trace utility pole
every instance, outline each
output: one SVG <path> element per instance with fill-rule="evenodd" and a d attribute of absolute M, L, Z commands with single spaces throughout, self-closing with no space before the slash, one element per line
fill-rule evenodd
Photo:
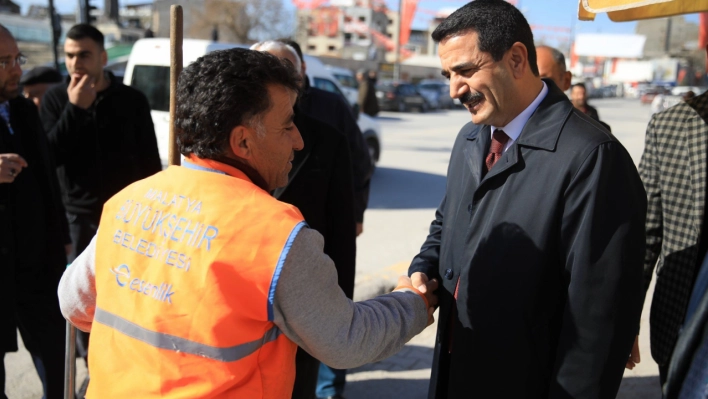
<path fill-rule="evenodd" d="M 402 14 L 403 0 L 399 0 L 398 9 L 398 20 L 397 35 L 395 35 L 395 59 L 393 75 L 394 80 L 400 80 L 400 58 L 401 47 L 400 43 L 401 39 Z"/>
<path fill-rule="evenodd" d="M 61 21 L 59 15 L 56 13 L 54 5 L 54 0 L 49 0 L 49 15 L 51 27 L 52 37 L 52 49 L 53 55 L 54 67 L 58 72 L 59 68 L 58 51 L 57 47 L 59 43 L 59 39 L 61 35 Z"/>
<path fill-rule="evenodd" d="M 78 19 L 78 23 L 86 24 L 90 23 L 90 7 L 89 0 L 78 0 L 79 12 Z"/>

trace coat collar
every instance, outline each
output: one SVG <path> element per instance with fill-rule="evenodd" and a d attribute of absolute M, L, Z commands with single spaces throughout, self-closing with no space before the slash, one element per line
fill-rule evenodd
<path fill-rule="evenodd" d="M 525 125 L 516 143 L 523 146 L 551 151 L 555 150 L 556 145 L 562 129 L 569 115 L 572 113 L 573 107 L 565 94 L 549 79 L 543 79 L 548 87 L 548 93 Z M 488 125 L 480 126 L 473 125 L 465 137 L 469 140 L 476 140 L 482 132 L 490 133 L 490 129 Z"/>
<path fill-rule="evenodd" d="M 548 87 L 548 93 L 525 125 L 519 137 L 489 173 L 482 178 L 483 164 L 489 149 L 491 129 L 489 125 L 480 125 L 469 124 L 464 128 L 470 130 L 464 135 L 469 143 L 464 150 L 474 180 L 478 185 L 508 170 L 520 161 L 519 148 L 521 146 L 549 151 L 554 151 L 564 124 L 573 110 L 572 105 L 565 94 L 550 80 L 544 79 Z"/>

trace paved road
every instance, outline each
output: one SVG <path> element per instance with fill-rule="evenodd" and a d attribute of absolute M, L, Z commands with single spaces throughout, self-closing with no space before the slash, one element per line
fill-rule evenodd
<path fill-rule="evenodd" d="M 398 275 L 405 273 L 411 259 L 417 252 L 427 233 L 428 226 L 445 189 L 446 181 L 445 176 L 450 152 L 458 129 L 470 119 L 468 113 L 462 110 L 421 114 L 384 113 L 379 119 L 384 131 L 382 157 L 372 182 L 370 206 L 365 216 L 364 233 L 358 240 L 358 253 L 355 297 L 362 299 L 392 288 Z M 431 326 L 413 340 L 398 354 L 386 360 L 350 371 L 346 397 L 350 399 L 405 398 L 426 398 L 427 388 L 436 326 Z M 643 149 L 644 130 L 649 119 L 649 109 L 633 100 L 612 99 L 593 101 L 604 121 L 611 125 L 615 134 L 626 147 L 637 164 Z M 626 373 L 619 399 L 660 399 L 657 368 L 649 356 L 648 337 L 645 333 L 642 337 L 643 362 L 636 370 Z M 10 399 L 27 399 L 40 397 L 41 389 L 27 352 L 6 355 L 5 362 L 7 370 L 7 393 Z M 642 331 L 648 331 L 648 302 L 642 320 Z M 513 381 L 513 369 L 506 371 Z"/>

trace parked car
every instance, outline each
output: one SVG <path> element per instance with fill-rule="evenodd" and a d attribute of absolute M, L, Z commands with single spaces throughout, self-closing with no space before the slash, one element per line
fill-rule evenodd
<path fill-rule="evenodd" d="M 325 68 L 336 78 L 340 85 L 342 92 L 352 107 L 357 104 L 358 96 L 358 91 L 359 85 L 354 74 L 349 69 L 330 65 L 325 65 Z"/>
<path fill-rule="evenodd" d="M 450 88 L 448 83 L 438 80 L 422 80 L 417 86 L 419 92 L 424 95 L 430 96 L 435 98 L 435 103 L 437 104 L 437 108 L 442 109 L 448 109 L 452 108 L 456 105 L 450 95 Z"/>
<path fill-rule="evenodd" d="M 397 82 L 382 82 L 376 86 L 376 96 L 381 110 L 388 110 L 402 112 L 406 112 L 414 109 L 418 112 L 426 112 L 430 109 L 430 105 L 421 93 L 417 90 L 415 86 L 409 83 Z"/>
<path fill-rule="evenodd" d="M 152 38 L 138 40 L 133 47 L 125 72 L 124 84 L 132 86 L 145 94 L 151 107 L 151 112 L 158 143 L 158 147 L 163 164 L 167 164 L 169 141 L 169 129 L 170 43 L 169 38 Z M 344 95 L 336 78 L 327 70 L 319 59 L 306 55 L 304 57 L 307 64 L 307 76 L 312 86 Z M 183 44 L 183 65 L 186 67 L 200 57 L 212 51 L 238 47 L 247 48 L 248 46 L 239 44 L 219 43 L 204 40 L 184 39 Z M 379 123 L 366 115 L 360 115 L 357 122 L 372 155 L 372 163 L 379 160 L 381 148 L 381 131 Z"/>

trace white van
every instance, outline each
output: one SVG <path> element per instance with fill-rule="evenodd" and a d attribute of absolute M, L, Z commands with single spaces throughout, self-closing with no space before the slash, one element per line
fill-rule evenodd
<path fill-rule="evenodd" d="M 330 65 L 325 65 L 325 67 L 338 81 L 342 89 L 343 93 L 351 105 L 354 106 L 358 101 L 359 85 L 355 76 L 352 71 L 346 68 Z"/>
<path fill-rule="evenodd" d="M 158 147 L 163 164 L 167 164 L 169 141 L 169 122 L 170 42 L 169 38 L 150 38 L 138 40 L 133 47 L 126 68 L 124 78 L 124 84 L 134 87 L 145 94 L 151 107 L 151 112 L 158 143 Z M 183 65 L 186 67 L 200 57 L 212 51 L 237 47 L 248 48 L 246 45 L 219 43 L 204 40 L 184 39 L 183 44 Z M 308 75 L 311 85 L 329 91 L 343 93 L 337 81 L 318 59 L 305 55 Z M 368 145 L 372 160 L 378 161 L 380 152 L 380 128 L 378 122 L 365 115 L 360 115 L 358 123 Z"/>

